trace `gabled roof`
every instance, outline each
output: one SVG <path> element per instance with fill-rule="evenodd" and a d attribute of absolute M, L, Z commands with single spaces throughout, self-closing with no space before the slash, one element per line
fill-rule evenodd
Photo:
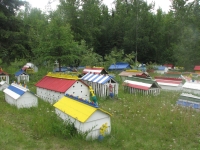
<path fill-rule="evenodd" d="M 113 78 L 112 76 L 108 75 L 95 74 L 91 73 L 88 73 L 81 78 L 81 79 L 86 81 L 95 82 L 100 84 L 104 84 L 111 80 L 112 80 L 112 83 L 116 83 L 116 82 Z"/>
<path fill-rule="evenodd" d="M 184 100 L 196 102 L 200 102 L 200 97 L 198 96 L 196 96 L 192 94 L 186 93 L 182 93 L 179 98 L 179 99 Z"/>
<path fill-rule="evenodd" d="M 123 85 L 126 86 L 135 88 L 145 90 L 149 90 L 151 87 L 156 88 L 160 88 L 160 87 L 157 82 L 151 79 L 148 79 L 136 77 L 129 77 L 127 78 L 129 79 L 125 80 Z"/>
<path fill-rule="evenodd" d="M 16 100 L 17 99 L 23 95 L 24 93 L 28 91 L 28 89 L 16 84 L 13 83 L 5 89 L 4 88 L 3 92 Z"/>
<path fill-rule="evenodd" d="M 68 97 L 65 96 L 63 97 L 57 102 L 53 105 L 56 108 L 68 115 L 72 117 L 73 118 L 74 118 L 83 123 L 87 121 L 92 114 L 96 111 L 99 110 L 111 116 L 111 114 L 99 108 L 96 108 L 80 102 L 72 99 Z"/>
<path fill-rule="evenodd" d="M 127 71 L 123 71 L 118 75 L 121 76 L 127 76 L 125 77 L 131 76 L 142 75 L 144 73 L 142 72 L 137 70 L 133 71 L 131 71 L 125 70 Z"/>
<path fill-rule="evenodd" d="M 185 82 L 183 86 L 182 87 L 184 88 L 196 90 L 200 90 L 200 84 L 198 83 L 189 82 Z"/>
<path fill-rule="evenodd" d="M 4 72 L 2 68 L 0 68 L 0 75 L 8 75 L 8 73 Z"/>
<path fill-rule="evenodd" d="M 83 74 L 91 73 L 100 74 L 108 74 L 108 73 L 104 68 L 100 67 L 94 68 L 96 67 L 92 68 L 87 68 L 83 69 Z"/>
<path fill-rule="evenodd" d="M 122 70 L 127 69 L 131 69 L 133 68 L 129 65 L 131 64 L 121 62 L 117 62 L 117 63 L 111 65 L 108 69 L 109 70 Z"/>
<path fill-rule="evenodd" d="M 200 70 L 200 66 L 195 66 L 194 69 L 196 71 Z"/>
<path fill-rule="evenodd" d="M 158 65 L 157 70 L 162 71 L 164 71 L 166 67 L 164 66 L 159 66 Z"/>
<path fill-rule="evenodd" d="M 178 86 L 182 83 L 182 79 L 174 78 L 159 77 L 155 77 L 155 79 L 159 85 L 174 86 Z"/>
<path fill-rule="evenodd" d="M 23 75 L 28 75 L 24 70 L 20 70 L 14 74 L 16 75 L 14 76 L 19 76 L 25 74 Z"/>
<path fill-rule="evenodd" d="M 38 87 L 54 91 L 63 93 L 67 91 L 77 80 L 69 79 L 57 78 L 46 76 L 45 77 L 44 76 L 41 80 L 34 85 L 37 87 Z"/>
<path fill-rule="evenodd" d="M 172 67 L 173 69 L 174 65 L 172 64 L 164 64 L 164 66 L 168 67 Z"/>

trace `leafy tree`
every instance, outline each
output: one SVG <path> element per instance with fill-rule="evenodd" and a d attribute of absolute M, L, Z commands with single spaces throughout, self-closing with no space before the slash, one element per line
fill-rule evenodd
<path fill-rule="evenodd" d="M 76 61 L 80 59 L 79 57 L 82 50 L 82 49 L 79 48 L 79 44 L 78 43 L 74 41 L 72 33 L 69 24 L 65 24 L 62 19 L 59 12 L 58 11 L 51 13 L 51 19 L 49 23 L 48 27 L 46 31 L 46 35 L 44 38 L 44 43 L 41 50 L 41 54 L 46 60 L 50 60 L 53 61 L 58 60 L 59 65 L 59 69 L 60 68 L 62 64 L 69 65 L 76 63 Z"/>
<path fill-rule="evenodd" d="M 2 61 L 8 63 L 8 64 L 16 58 L 26 57 L 24 56 L 28 55 L 28 52 L 26 50 L 26 45 L 23 40 L 26 39 L 26 36 L 21 30 L 22 21 L 20 19 L 16 18 L 15 14 L 16 14 L 20 7 L 20 6 L 24 5 L 24 2 L 23 1 L 15 0 L 1 0 L 0 3 L 0 56 L 2 59 Z"/>

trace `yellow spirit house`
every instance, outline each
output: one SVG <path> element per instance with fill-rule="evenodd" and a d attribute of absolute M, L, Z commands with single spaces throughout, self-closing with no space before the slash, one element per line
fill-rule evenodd
<path fill-rule="evenodd" d="M 99 108 L 97 104 L 89 101 L 90 100 L 83 99 L 66 94 L 66 95 L 53 105 L 55 107 L 55 111 L 57 115 L 65 121 L 70 121 L 68 122 L 74 123 L 74 125 L 78 132 L 83 133 L 88 133 L 86 139 L 97 139 L 100 134 L 100 128 L 101 128 L 103 124 L 107 124 L 106 134 L 110 134 L 111 130 L 111 114 Z"/>

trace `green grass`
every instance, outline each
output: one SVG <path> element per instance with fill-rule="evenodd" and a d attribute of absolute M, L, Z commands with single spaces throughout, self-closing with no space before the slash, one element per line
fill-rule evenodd
<path fill-rule="evenodd" d="M 5 102 L 3 92 L 0 92 L 0 150 L 22 150 L 26 149 L 31 150 L 92 150 L 141 150 L 196 150 L 200 149 L 200 119 L 198 111 L 188 108 L 184 108 L 176 106 L 176 102 L 180 94 L 176 92 L 167 92 L 161 91 L 161 94 L 157 96 L 152 96 L 132 95 L 123 92 L 123 88 L 120 82 L 119 95 L 117 99 L 99 99 L 99 106 L 112 114 L 111 121 L 111 134 L 108 136 L 101 142 L 97 140 L 93 141 L 86 141 L 81 135 L 72 135 L 73 131 L 71 126 L 65 124 L 55 115 L 54 108 L 51 104 L 47 103 L 40 99 L 39 100 L 39 104 L 37 108 L 25 109 L 17 109 L 16 107 L 12 106 Z M 34 84 L 44 76 L 46 72 L 35 74 L 33 79 L 30 78 L 29 88 L 35 92 Z"/>

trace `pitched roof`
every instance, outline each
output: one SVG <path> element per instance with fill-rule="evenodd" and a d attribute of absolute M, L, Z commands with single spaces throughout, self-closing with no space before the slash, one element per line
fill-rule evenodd
<path fill-rule="evenodd" d="M 166 67 L 164 66 L 158 66 L 157 70 L 162 71 L 164 71 Z"/>
<path fill-rule="evenodd" d="M 185 82 L 183 86 L 182 87 L 184 88 L 196 90 L 200 90 L 200 84 L 198 83 L 189 82 Z"/>
<path fill-rule="evenodd" d="M 196 102 L 200 102 L 200 97 L 198 96 L 196 96 L 192 94 L 186 93 L 182 93 L 179 98 L 179 99 L 184 100 Z"/>
<path fill-rule="evenodd" d="M 129 65 L 131 64 L 121 62 L 117 62 L 117 63 L 111 65 L 108 69 L 109 70 L 118 70 L 129 69 L 133 68 Z"/>
<path fill-rule="evenodd" d="M 15 99 L 17 99 L 23 95 L 24 93 L 28 91 L 28 89 L 13 83 L 5 89 L 3 91 L 4 93 Z"/>
<path fill-rule="evenodd" d="M 15 76 L 19 76 L 25 74 L 23 75 L 28 75 L 25 71 L 20 69 L 19 71 L 15 73 Z"/>
<path fill-rule="evenodd" d="M 194 69 L 196 71 L 200 70 L 200 66 L 195 66 Z"/>
<path fill-rule="evenodd" d="M 63 93 L 67 91 L 77 80 L 71 79 L 56 78 L 47 76 L 46 76 L 45 77 L 44 76 L 41 80 L 34 85 L 37 87 L 38 87 L 54 91 Z M 80 80 L 79 80 L 80 82 L 82 81 Z"/>
<path fill-rule="evenodd" d="M 128 77 L 128 79 L 124 81 L 124 84 L 122 85 L 127 86 L 139 89 L 145 90 L 149 90 L 151 87 L 156 88 L 160 88 L 160 87 L 156 81 L 149 79 L 144 78 L 132 77 Z"/>
<path fill-rule="evenodd" d="M 95 74 L 91 73 L 88 73 L 81 78 L 81 79 L 86 81 L 95 82 L 100 84 L 104 84 L 111 80 L 112 80 L 112 84 L 113 82 L 116 83 L 116 82 L 113 78 L 112 76 L 108 75 Z"/>
<path fill-rule="evenodd" d="M 135 71 L 131 71 L 125 70 L 127 71 L 123 71 L 118 75 L 121 76 L 128 76 L 126 77 L 131 76 L 132 76 L 135 75 L 133 76 L 138 75 L 142 75 L 144 73 L 142 72 L 137 70 Z"/>
<path fill-rule="evenodd" d="M 66 114 L 72 117 L 73 118 L 74 118 L 83 123 L 87 121 L 87 120 L 95 111 L 99 110 L 111 116 L 111 114 L 99 108 L 96 108 L 80 102 L 72 99 L 68 97 L 65 96 L 63 97 L 57 102 L 53 105 L 56 108 L 60 110 Z"/>
<path fill-rule="evenodd" d="M 95 67 L 93 68 L 87 68 L 83 69 L 83 74 L 91 73 L 100 74 L 108 74 L 108 73 L 104 68 L 100 67 L 96 68 Z"/>
<path fill-rule="evenodd" d="M 8 73 L 4 72 L 2 68 L 0 68 L 0 75 L 8 75 Z"/>
<path fill-rule="evenodd" d="M 182 79 L 174 78 L 159 77 L 155 77 L 155 79 L 159 85 L 174 86 L 178 86 L 182 83 Z"/>

